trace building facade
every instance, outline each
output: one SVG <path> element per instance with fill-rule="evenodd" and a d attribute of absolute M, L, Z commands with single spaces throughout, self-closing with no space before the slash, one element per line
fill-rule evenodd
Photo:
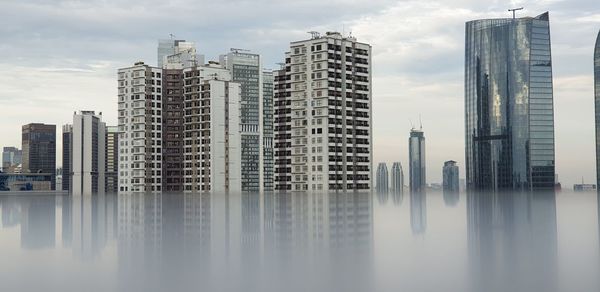
<path fill-rule="evenodd" d="M 108 194 L 115 194 L 119 191 L 118 184 L 118 166 L 119 138 L 118 127 L 112 126 L 107 126 L 106 129 L 106 146 L 105 144 L 106 155 L 105 188 L 105 192 Z"/>
<path fill-rule="evenodd" d="M 273 98 L 274 86 L 274 75 L 272 71 L 263 71 L 262 113 L 262 141 L 263 147 L 262 151 L 263 155 L 263 187 L 264 191 L 274 191 L 274 102 Z"/>
<path fill-rule="evenodd" d="M 141 192 L 162 191 L 162 69 L 149 66 L 141 62 L 137 62 L 131 67 L 118 69 L 118 113 L 119 147 L 119 192 Z"/>
<path fill-rule="evenodd" d="M 81 111 L 73 115 L 73 121 L 71 139 L 70 155 L 71 159 L 70 167 L 71 171 L 70 180 L 70 190 L 73 195 L 84 195 L 101 194 L 105 193 L 106 152 L 106 126 L 101 118 L 101 114 L 97 115 L 94 111 Z"/>
<path fill-rule="evenodd" d="M 475 20 L 466 23 L 465 65 L 466 177 L 467 188 L 471 190 L 549 190 L 554 188 L 555 177 L 554 125 L 551 52 L 549 22 L 548 12 L 535 17 Z"/>
<path fill-rule="evenodd" d="M 383 162 L 378 164 L 376 175 L 376 191 L 380 193 L 385 193 L 389 192 L 389 176 L 387 167 L 386 163 L 383 163 Z"/>
<path fill-rule="evenodd" d="M 51 183 L 51 190 L 55 190 L 56 162 L 56 127 L 57 126 L 37 123 L 33 123 L 22 126 L 22 148 L 23 152 L 22 163 L 22 172 L 27 173 L 40 173 L 49 174 L 52 176 Z"/>
<path fill-rule="evenodd" d="M 274 110 L 275 126 L 275 189 L 279 191 L 330 191 L 369 190 L 372 186 L 372 135 L 371 98 L 372 94 L 371 81 L 371 45 L 357 41 L 354 37 L 347 37 L 335 32 L 330 32 L 323 36 L 313 32 L 311 39 L 292 42 L 282 69 L 275 72 Z"/>
<path fill-rule="evenodd" d="M 443 175 L 443 192 L 451 192 L 458 193 L 460 188 L 459 183 L 459 169 L 456 162 L 451 160 L 444 162 L 443 171 L 442 169 Z"/>
<path fill-rule="evenodd" d="M 597 185 L 600 185 L 600 30 L 596 40 L 594 55 L 594 80 L 595 102 L 595 122 L 596 144 L 596 159 L 597 181 Z"/>
<path fill-rule="evenodd" d="M 72 187 L 71 183 L 72 171 L 72 137 L 73 127 L 70 123 L 62 126 L 62 159 L 61 190 L 66 191 L 71 191 Z"/>
<path fill-rule="evenodd" d="M 237 49 L 232 49 L 228 54 L 220 56 L 220 63 L 231 73 L 232 81 L 239 83 L 241 87 L 240 120 L 241 140 L 241 165 L 242 187 L 242 191 L 259 192 L 264 188 L 264 134 L 262 130 L 264 122 L 264 93 L 262 61 L 260 55 L 247 52 Z"/>
<path fill-rule="evenodd" d="M 184 141 L 184 191 L 189 192 L 209 191 L 214 192 L 240 192 L 242 188 L 241 154 L 240 105 L 241 88 L 239 83 L 232 82 L 230 72 L 217 64 L 210 64 L 202 67 L 193 67 L 184 69 L 184 129 L 183 133 Z"/>
<path fill-rule="evenodd" d="M 409 140 L 409 186 L 411 192 L 420 192 L 425 191 L 426 185 L 426 168 L 425 145 L 425 141 L 424 132 L 421 130 L 411 129 Z"/>
<path fill-rule="evenodd" d="M 2 171 L 6 172 L 10 172 L 12 168 L 13 168 L 21 164 L 22 156 L 22 151 L 15 147 L 3 147 L 2 158 Z"/>
<path fill-rule="evenodd" d="M 394 193 L 403 193 L 404 187 L 404 176 L 402 166 L 400 162 L 394 162 L 391 169 L 391 173 L 390 190 Z"/>

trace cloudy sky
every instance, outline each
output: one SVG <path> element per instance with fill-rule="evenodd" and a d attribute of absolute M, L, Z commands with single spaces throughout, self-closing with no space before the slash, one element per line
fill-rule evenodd
<path fill-rule="evenodd" d="M 506 9 L 513 7 L 526 7 L 519 16 L 534 16 L 550 10 L 554 77 L 557 162 L 558 178 L 566 188 L 584 178 L 587 183 L 594 181 L 593 76 L 592 65 L 593 47 L 600 25 L 600 5 L 597 0 L 478 1 L 474 0 L 434 1 L 338 0 L 276 1 L 272 0 L 174 1 L 91 0 L 81 1 L 26 0 L 20 1 L 0 0 L 0 146 L 21 146 L 20 126 L 34 121 L 62 125 L 71 121 L 73 111 L 82 109 L 101 111 L 107 124 L 116 124 L 117 107 L 116 70 L 141 59 L 154 66 L 156 62 L 156 40 L 173 34 L 178 38 L 196 42 L 199 50 L 210 60 L 232 47 L 250 49 L 264 55 L 266 68 L 276 68 L 291 41 L 309 38 L 308 31 L 344 31 L 373 46 L 373 101 L 375 163 L 401 161 L 405 166 L 408 157 L 407 138 L 412 123 L 417 123 L 421 114 L 427 141 L 428 182 L 440 182 L 442 161 L 453 159 L 464 165 L 464 120 L 463 99 L 464 22 L 473 19 L 510 16 Z"/>

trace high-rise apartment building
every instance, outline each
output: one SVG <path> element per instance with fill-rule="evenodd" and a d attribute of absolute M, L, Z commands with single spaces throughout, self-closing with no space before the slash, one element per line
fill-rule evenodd
<path fill-rule="evenodd" d="M 383 162 L 378 164 L 376 175 L 376 188 L 377 192 L 382 193 L 387 193 L 389 190 L 389 176 L 387 167 L 386 163 Z"/>
<path fill-rule="evenodd" d="M 390 188 L 393 193 L 403 193 L 404 183 L 404 176 L 402 166 L 400 162 L 394 162 L 391 169 L 391 177 Z"/>
<path fill-rule="evenodd" d="M 40 173 L 49 174 L 52 176 L 51 183 L 51 190 L 55 190 L 56 160 L 56 127 L 57 126 L 37 123 L 33 123 L 22 126 L 22 149 L 23 153 L 22 162 L 22 171 L 26 173 Z"/>
<path fill-rule="evenodd" d="M 600 186 L 600 30 L 596 40 L 594 55 L 594 80 L 595 88 L 594 86 L 595 96 L 595 121 L 596 143 L 596 159 L 597 181 L 597 186 Z"/>
<path fill-rule="evenodd" d="M 275 189 L 281 191 L 306 191 L 311 190 L 326 191 L 371 190 L 372 155 L 371 132 L 372 119 L 371 114 L 371 45 L 357 42 L 356 38 L 335 32 L 330 32 L 323 36 L 313 32 L 311 39 L 292 42 L 285 58 L 285 64 L 282 69 L 275 72 L 274 110 L 275 124 Z"/>
<path fill-rule="evenodd" d="M 2 158 L 2 171 L 6 172 L 11 171 L 11 168 L 15 167 L 19 164 L 21 164 L 22 156 L 22 151 L 15 147 L 3 147 Z"/>
<path fill-rule="evenodd" d="M 237 49 L 232 49 L 228 54 L 220 56 L 220 62 L 225 68 L 231 72 L 232 81 L 239 83 L 241 87 L 240 120 L 241 140 L 241 165 L 242 191 L 258 192 L 264 188 L 264 134 L 262 130 L 264 122 L 264 93 L 263 95 L 264 88 L 262 62 L 260 55 L 251 53 Z"/>
<path fill-rule="evenodd" d="M 426 168 L 425 145 L 425 141 L 424 132 L 421 130 L 411 129 L 409 141 L 409 179 L 410 181 L 409 186 L 411 192 L 420 192 L 425 191 L 426 185 Z"/>
<path fill-rule="evenodd" d="M 72 187 L 71 183 L 72 171 L 72 136 L 73 128 L 72 124 L 68 124 L 62 126 L 62 178 L 61 176 L 62 181 L 61 190 L 66 191 L 71 191 Z"/>
<path fill-rule="evenodd" d="M 105 183 L 105 192 L 108 194 L 114 194 L 119 191 L 118 184 L 118 164 L 119 138 L 118 127 L 112 126 L 106 126 L 106 143 L 105 147 L 106 151 L 106 160 Z"/>
<path fill-rule="evenodd" d="M 274 84 L 274 75 L 272 71 L 263 71 L 262 113 L 262 137 L 263 151 L 262 149 L 263 157 L 262 161 L 263 163 L 263 191 L 274 191 L 274 102 L 273 98 Z"/>
<path fill-rule="evenodd" d="M 456 162 L 451 160 L 444 162 L 443 171 L 443 192 L 450 192 L 459 193 L 459 169 Z"/>
<path fill-rule="evenodd" d="M 241 179 L 240 98 L 240 84 L 232 81 L 231 72 L 215 62 L 201 66 L 189 66 L 171 60 L 169 54 L 163 68 L 154 68 L 138 62 L 132 67 L 119 70 L 119 192 L 146 192 L 150 191 L 181 192 L 209 191 L 218 192 L 237 192 L 241 190 Z"/>
<path fill-rule="evenodd" d="M 241 93 L 240 84 L 233 82 L 229 71 L 216 64 L 210 64 L 206 66 L 186 68 L 183 70 L 184 78 L 184 129 L 183 133 L 184 141 L 184 191 L 240 192 L 242 188 L 241 152 L 240 117 L 240 99 Z"/>
<path fill-rule="evenodd" d="M 71 140 L 71 177 L 70 182 L 72 194 L 79 195 L 103 194 L 105 190 L 106 152 L 106 126 L 102 119 L 101 113 L 97 115 L 94 111 L 81 111 L 73 115 L 73 120 Z"/>
<path fill-rule="evenodd" d="M 137 62 L 131 67 L 118 69 L 118 116 L 119 138 L 119 192 L 146 192 L 162 190 L 162 98 L 162 69 L 149 66 L 141 62 Z"/>
<path fill-rule="evenodd" d="M 555 178 L 554 125 L 551 50 L 549 23 L 549 16 L 547 12 L 535 17 L 475 20 L 466 23 L 465 66 L 466 174 L 467 188 L 473 190 L 550 190 L 554 188 Z"/>

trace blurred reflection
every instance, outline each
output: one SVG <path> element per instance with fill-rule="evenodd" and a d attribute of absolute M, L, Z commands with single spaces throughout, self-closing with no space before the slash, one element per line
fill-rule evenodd
<path fill-rule="evenodd" d="M 551 291 L 556 290 L 557 263 L 557 232 L 555 194 L 551 193 L 468 193 L 467 200 L 468 238 L 471 267 L 470 271 L 475 291 Z"/>
<path fill-rule="evenodd" d="M 410 217 L 411 227 L 413 234 L 423 234 L 426 232 L 427 224 L 427 217 L 426 194 L 424 191 L 410 191 Z"/>
<path fill-rule="evenodd" d="M 391 193 L 394 204 L 395 205 L 397 206 L 401 205 L 404 198 L 404 195 L 402 190 L 392 190 Z"/>
<path fill-rule="evenodd" d="M 389 197 L 389 193 L 386 191 L 378 191 L 377 194 L 378 201 L 380 205 L 384 205 L 387 204 Z"/>
<path fill-rule="evenodd" d="M 38 195 L 19 199 L 21 215 L 20 223 L 21 239 L 21 248 L 36 249 L 51 248 L 55 247 L 55 229 L 56 225 L 55 218 L 55 196 Z"/>

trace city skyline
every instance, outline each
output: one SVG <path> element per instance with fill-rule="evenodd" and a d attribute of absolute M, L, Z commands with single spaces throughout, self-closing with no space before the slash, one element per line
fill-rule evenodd
<path fill-rule="evenodd" d="M 328 20 L 323 16 L 313 18 L 309 24 L 293 17 L 287 25 L 277 24 L 270 31 L 267 24 L 253 23 L 250 27 L 252 37 L 236 39 L 232 31 L 223 30 L 221 36 L 183 30 L 173 32 L 176 36 L 197 43 L 198 52 L 212 59 L 230 47 L 245 47 L 264 56 L 266 67 L 276 67 L 290 41 L 306 38 L 308 30 L 351 32 L 361 40 L 373 44 L 373 121 L 374 161 L 399 161 L 407 165 L 408 155 L 404 134 L 421 112 L 428 134 L 428 176 L 432 182 L 440 182 L 439 165 L 449 158 L 457 159 L 464 175 L 464 133 L 462 80 L 463 63 L 464 22 L 476 19 L 495 17 L 509 17 L 507 4 L 487 5 L 466 2 L 460 3 L 463 8 L 450 8 L 447 4 L 436 2 L 432 4 L 374 2 L 372 10 L 350 10 L 344 20 Z M 16 39 L 1 51 L 10 59 L 21 60 L 18 64 L 9 62 L 1 64 L 4 72 L 11 72 L 2 85 L 8 90 L 0 93 L 0 103 L 6 110 L 2 122 L 0 146 L 20 146 L 19 126 L 32 122 L 40 122 L 61 125 L 67 122 L 73 110 L 84 109 L 103 111 L 107 125 L 116 125 L 116 97 L 114 75 L 116 68 L 127 66 L 140 58 L 154 66 L 157 39 L 168 37 L 167 27 L 147 32 L 133 40 L 102 51 L 88 50 L 83 53 L 49 48 L 40 55 L 51 54 L 55 57 L 42 61 L 36 58 L 38 47 L 24 45 L 35 40 L 9 34 Z M 597 8 L 584 9 L 586 2 L 582 0 L 581 5 L 569 5 L 572 9 L 560 3 L 539 4 L 519 2 L 526 10 L 517 13 L 518 17 L 538 15 L 546 10 L 550 11 L 553 50 L 556 127 L 556 161 L 558 179 L 564 186 L 581 181 L 582 175 L 587 182 L 595 181 L 593 117 L 593 72 L 590 63 L 599 20 Z M 426 24 L 418 30 L 418 35 L 399 29 L 382 30 L 389 21 L 398 21 L 393 16 L 407 14 L 406 23 L 412 29 L 416 20 Z M 32 78 L 26 69 L 32 69 L 40 83 L 26 90 L 22 83 Z M 101 35 L 101 31 L 111 32 L 112 27 L 96 28 L 98 20 L 94 20 L 84 28 Z M 95 7 L 93 2 L 83 7 L 58 6 L 68 11 L 85 13 L 87 7 Z M 78 38 L 78 32 L 67 29 L 67 34 L 72 33 L 73 41 L 94 42 L 96 38 Z M 42 5 L 32 12 L 53 9 Z M 40 39 L 52 36 L 53 26 Z M 117 9 L 118 5 L 107 4 L 103 9 Z M 16 11 L 20 11 L 19 4 L 9 4 Z M 429 9 L 432 16 L 428 16 L 419 9 Z M 263 33 L 256 36 L 258 28 L 264 28 Z M 21 43 L 19 51 L 10 48 Z M 97 101 L 98 105 L 89 106 L 91 100 Z M 111 40 L 110 35 L 98 39 Z M 437 118 L 443 114 L 448 121 Z M 56 148 L 61 149 L 60 140 Z"/>

